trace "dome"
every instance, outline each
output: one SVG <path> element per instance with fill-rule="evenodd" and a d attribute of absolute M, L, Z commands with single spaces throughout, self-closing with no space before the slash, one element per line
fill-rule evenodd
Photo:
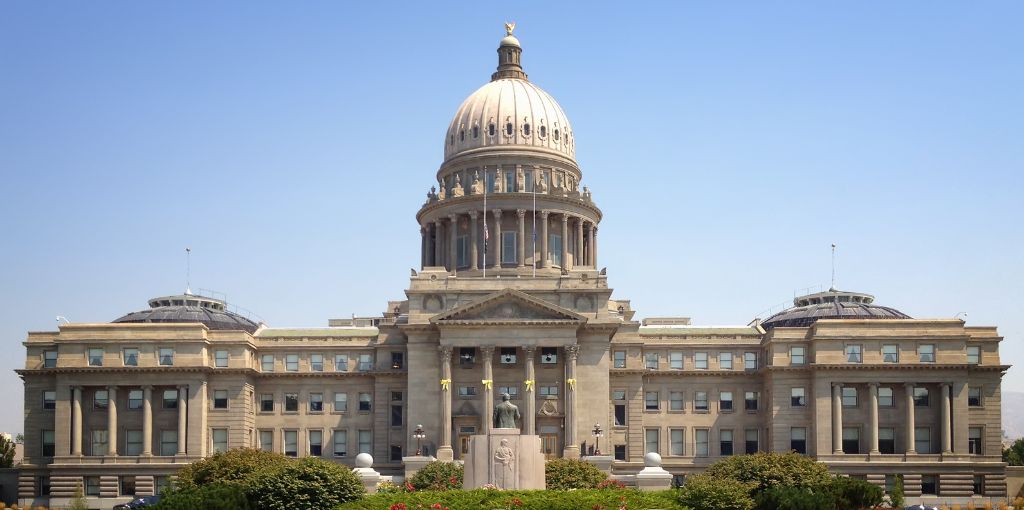
<path fill-rule="evenodd" d="M 248 318 L 233 312 L 226 310 L 224 301 L 202 296 L 185 294 L 181 295 L 156 298 L 149 300 L 150 309 L 127 314 L 111 322 L 114 323 L 202 323 L 212 330 L 243 330 L 253 334 L 261 325 Z"/>
<path fill-rule="evenodd" d="M 760 324 L 765 329 L 776 327 L 805 327 L 809 326 L 818 320 L 827 319 L 910 319 L 911 317 L 893 308 L 873 304 L 875 297 L 867 294 L 829 289 L 829 291 L 806 295 L 794 298 L 794 307 L 789 308 L 770 317 Z"/>

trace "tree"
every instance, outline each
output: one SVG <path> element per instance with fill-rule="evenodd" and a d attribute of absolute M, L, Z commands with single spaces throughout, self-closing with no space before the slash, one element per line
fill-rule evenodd
<path fill-rule="evenodd" d="M 687 477 L 685 483 L 679 490 L 678 497 L 680 503 L 690 508 L 705 510 L 753 510 L 754 502 L 750 495 L 752 484 L 743 482 L 727 477 L 715 477 L 704 473 Z"/>
<path fill-rule="evenodd" d="M 238 448 L 215 454 L 200 461 L 190 464 L 179 471 L 176 486 L 181 489 L 190 489 L 206 485 L 217 484 L 237 485 L 247 487 L 256 478 L 264 472 L 280 470 L 290 462 L 288 458 L 280 454 L 249 448 Z"/>
<path fill-rule="evenodd" d="M 552 490 L 589 489 L 596 488 L 599 484 L 607 479 L 606 474 L 595 466 L 583 460 L 562 458 L 549 461 L 545 465 L 545 476 L 546 488 Z"/>
<path fill-rule="evenodd" d="M 14 441 L 0 434 L 0 468 L 11 468 L 14 464 L 14 458 L 16 450 L 16 445 Z"/>
<path fill-rule="evenodd" d="M 711 465 L 704 473 L 713 478 L 728 478 L 751 484 L 751 495 L 756 497 L 757 494 L 773 487 L 793 487 L 813 489 L 829 486 L 833 478 L 826 466 L 806 456 L 795 453 L 763 453 L 733 456 Z"/>
<path fill-rule="evenodd" d="M 1019 438 L 1011 444 L 1012 445 L 1002 451 L 1002 460 L 1012 466 L 1020 466 L 1024 465 L 1024 438 Z"/>
<path fill-rule="evenodd" d="M 307 457 L 295 462 L 290 462 L 282 469 L 272 472 L 263 472 L 252 483 L 249 490 L 249 500 L 257 510 L 316 510 L 333 508 L 343 503 L 359 499 L 365 495 L 365 489 L 360 478 L 350 468 L 316 457 Z"/>
<path fill-rule="evenodd" d="M 75 489 L 73 498 L 69 507 L 68 506 L 69 510 L 88 510 L 88 504 L 86 498 L 85 500 L 83 489 L 81 483 L 77 484 Z"/>

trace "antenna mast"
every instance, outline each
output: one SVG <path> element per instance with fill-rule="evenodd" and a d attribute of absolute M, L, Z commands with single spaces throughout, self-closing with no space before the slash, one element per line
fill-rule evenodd
<path fill-rule="evenodd" d="M 185 248 L 186 254 L 186 286 L 185 295 L 191 295 L 190 282 L 190 259 L 191 249 L 188 247 Z"/>
<path fill-rule="evenodd" d="M 836 291 L 836 249 L 837 245 L 833 242 L 831 245 L 831 261 L 832 265 L 831 284 L 830 290 Z"/>

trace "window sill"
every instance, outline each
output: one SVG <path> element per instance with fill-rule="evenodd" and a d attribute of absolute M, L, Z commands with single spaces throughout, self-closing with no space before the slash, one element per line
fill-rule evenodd
<path fill-rule="evenodd" d="M 658 414 L 662 411 L 659 409 L 645 409 L 644 412 L 647 413 L 654 414 Z"/>
<path fill-rule="evenodd" d="M 719 412 L 721 414 L 731 414 L 735 412 L 734 409 L 720 409 Z"/>
<path fill-rule="evenodd" d="M 668 410 L 670 411 L 666 411 L 670 414 L 685 414 L 686 411 L 684 410 Z"/>
<path fill-rule="evenodd" d="M 705 409 L 695 409 L 694 412 L 696 414 L 710 414 L 710 411 Z"/>
<path fill-rule="evenodd" d="M 297 411 L 285 411 L 281 413 L 284 415 L 299 415 L 299 412 Z"/>

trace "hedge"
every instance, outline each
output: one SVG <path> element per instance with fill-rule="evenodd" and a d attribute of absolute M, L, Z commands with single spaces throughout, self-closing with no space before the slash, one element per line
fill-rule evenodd
<path fill-rule="evenodd" d="M 595 466 L 583 460 L 562 458 L 546 461 L 545 468 L 545 488 L 549 490 L 560 490 L 591 489 L 595 488 L 607 478 L 606 474 Z"/>
<path fill-rule="evenodd" d="M 477 489 L 462 491 L 421 491 L 409 493 L 376 494 L 339 506 L 335 510 L 403 510 L 429 509 L 434 505 L 453 510 L 482 509 L 539 510 L 617 510 L 624 505 L 630 510 L 688 510 L 677 501 L 677 492 L 673 490 L 650 492 L 643 492 L 633 489 L 610 490 L 600 489 L 565 491 L 512 491 Z"/>

